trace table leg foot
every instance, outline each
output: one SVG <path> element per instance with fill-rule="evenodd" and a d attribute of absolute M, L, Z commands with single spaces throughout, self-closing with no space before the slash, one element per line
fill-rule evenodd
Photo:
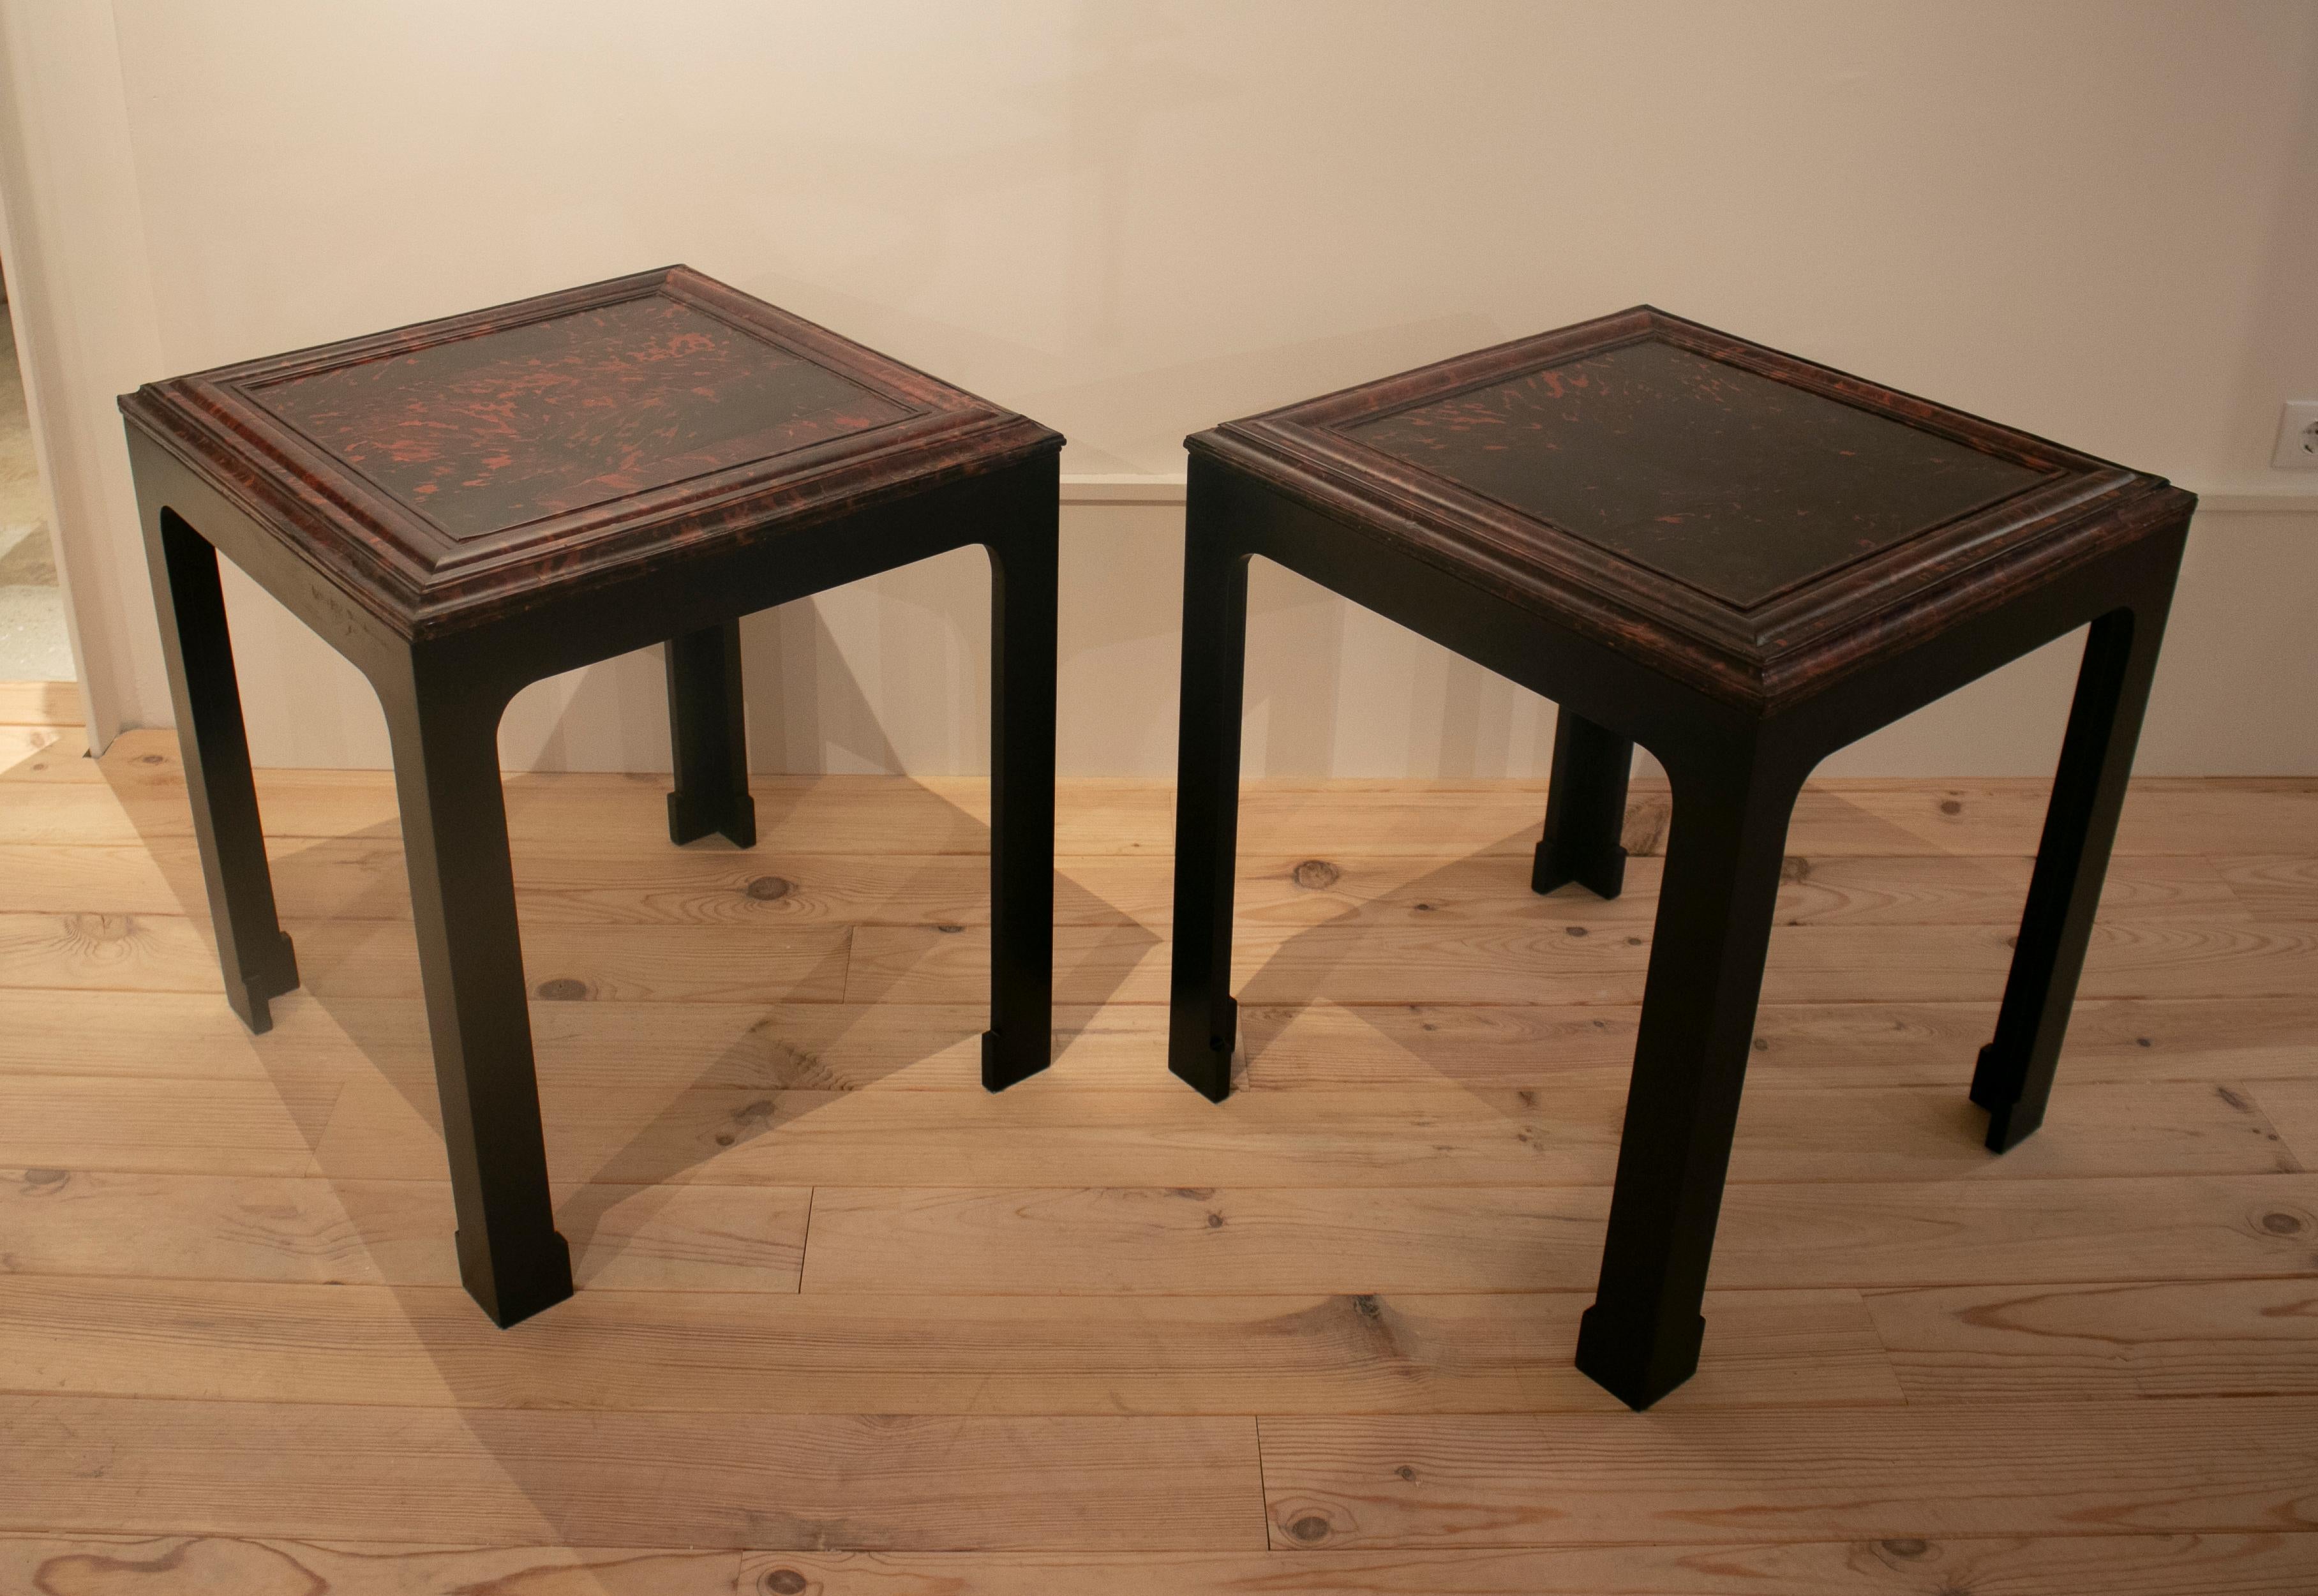
<path fill-rule="evenodd" d="M 1620 896 L 1627 854 L 1621 842 L 1633 749 L 1632 742 L 1563 708 L 1558 719 L 1544 832 L 1534 856 L 1532 888 L 1541 895 L 1574 881 L 1605 901 Z"/>
<path fill-rule="evenodd" d="M 472 1249 L 464 1229 L 454 1234 L 463 1287 L 498 1327 L 507 1329 L 571 1296 L 574 1290 L 568 1243 L 559 1232 L 550 1232 L 544 1241 L 514 1258 L 503 1255 L 494 1260 L 481 1239 Z"/>
<path fill-rule="evenodd" d="M 713 834 L 722 834 L 740 848 L 753 847 L 758 838 L 753 797 L 748 794 L 700 794 L 673 791 L 667 795 L 670 841 L 680 847 Z"/>
<path fill-rule="evenodd" d="M 1564 856 L 1551 841 L 1540 841 L 1533 856 L 1532 890 L 1540 895 L 1550 893 L 1565 884 L 1574 882 L 1603 900 L 1613 900 L 1621 895 L 1627 851 L 1620 845 L 1576 862 Z"/>
<path fill-rule="evenodd" d="M 1237 1005 L 1234 998 L 1209 999 L 1205 1004 L 1184 1001 L 1171 1018 L 1173 1021 L 1169 1056 L 1169 1070 L 1212 1102 L 1222 1103 L 1230 1093 L 1233 1062 L 1237 1045 Z M 1198 1023 L 1203 1009 L 1213 1017 L 1208 1024 Z"/>
<path fill-rule="evenodd" d="M 270 1000 L 298 989 L 300 980 L 292 940 L 287 934 L 276 932 L 270 944 L 270 955 L 259 962 L 259 968 L 243 970 L 240 979 L 225 982 L 225 993 L 229 1006 L 254 1035 L 263 1035 L 272 1028 Z"/>
<path fill-rule="evenodd" d="M 1051 1042 L 1045 1035 L 1029 1037 L 1027 1045 L 1016 1045 L 994 1028 L 981 1035 L 982 1082 L 985 1089 L 993 1092 L 1002 1090 L 1049 1067 Z"/>
<path fill-rule="evenodd" d="M 1988 1111 L 1990 1116 L 1985 1143 L 1990 1152 L 2002 1153 L 2019 1144 L 2040 1127 L 2044 1117 L 2044 1101 L 2004 1097 L 2006 1083 L 2017 1082 L 2026 1071 L 2020 1063 L 2006 1059 L 1993 1042 L 1980 1049 L 1970 1100 Z"/>
<path fill-rule="evenodd" d="M 755 811 L 750 791 L 739 622 L 735 620 L 669 640 L 664 649 L 669 713 L 674 789 L 669 796 L 670 841 L 680 846 L 718 832 L 743 849 L 756 843 Z"/>
<path fill-rule="evenodd" d="M 1575 1364 L 1580 1370 L 1639 1412 L 1685 1382 L 1697 1369 L 1704 1328 L 1703 1315 L 1668 1314 L 1659 1323 L 1635 1327 L 1613 1324 L 1596 1305 L 1582 1314 Z"/>

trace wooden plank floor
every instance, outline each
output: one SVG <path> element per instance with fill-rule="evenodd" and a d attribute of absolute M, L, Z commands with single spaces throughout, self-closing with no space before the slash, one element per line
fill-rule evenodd
<path fill-rule="evenodd" d="M 513 1331 L 494 1331 L 460 1291 L 391 782 L 377 774 L 268 772 L 260 780 L 280 892 L 307 983 L 253 1039 L 220 999 L 174 740 L 140 731 L 90 761 L 61 696 L 0 690 L 0 1592 L 135 1596 L 454 1592 L 934 1596 L 1241 1593 L 2233 1593 L 2318 1591 L 2318 782 L 2143 782 L 2133 794 L 2052 1117 L 2028 1145 L 1990 1159 L 1963 1089 L 1992 1019 L 2043 805 L 2036 782 L 1815 785 L 1799 811 L 1696 1379 L 1645 1416 L 1629 1413 L 1568 1367 L 1598 1255 L 1667 820 L 1663 793 L 1636 792 L 1626 898 L 1526 892 L 1538 783 L 1257 785 L 1242 827 L 1243 1090 L 1210 1107 L 1163 1071 L 1170 794 L 1157 784 L 1066 783 L 1060 811 L 1057 1066 L 996 1098 L 975 1080 L 989 948 L 982 784 L 855 779 L 764 784 L 758 849 L 666 846 L 660 777 L 520 776 L 508 784 L 553 1178 L 580 1294 Z"/>

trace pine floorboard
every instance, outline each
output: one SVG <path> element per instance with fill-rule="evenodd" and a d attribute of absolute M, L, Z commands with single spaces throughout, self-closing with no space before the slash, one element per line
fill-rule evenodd
<path fill-rule="evenodd" d="M 85 1595 L 164 1591 L 170 1596 L 1178 1596 L 1195 1592 L 1227 1596 L 1955 1596 L 1955 1592 L 2098 1592 L 2104 1596 L 2177 1596 L 2178 1592 L 2290 1592 L 2307 1589 L 2311 1537 L 2291 1533 L 2008 1537 L 1509 1548 L 1237 1553 L 687 1551 L 569 1547 L 460 1547 L 180 1535 L 50 1537 L 0 1534 L 0 1574 L 13 1589 Z"/>
<path fill-rule="evenodd" d="M 112 1596 L 520 1595 L 1059 1596 L 1197 1592 L 1592 1595 L 2305 1592 L 2318 1588 L 2318 782 L 2159 780 L 2134 785 L 2050 1119 L 2028 1144 L 1990 1159 L 1963 1090 L 1992 1020 L 2043 810 L 2042 782 L 1814 784 L 1797 810 L 1696 1378 L 1647 1415 L 1631 1415 L 1568 1366 L 1577 1317 L 1592 1295 L 1668 814 L 1663 790 L 1635 789 L 1623 898 L 1526 892 L 1541 783 L 1253 784 L 1239 868 L 1240 1092 L 1212 1107 L 1164 1072 L 1170 793 L 1162 783 L 1065 782 L 1057 831 L 1057 1055 L 1048 1073 L 993 1098 L 977 1084 L 988 937 L 984 784 L 855 777 L 761 783 L 759 848 L 666 846 L 661 776 L 514 776 L 508 788 L 553 1178 L 580 1293 L 512 1331 L 495 1331 L 460 1290 L 391 783 L 377 772 L 261 772 L 270 852 L 306 983 L 251 1037 L 220 999 L 175 743 L 136 731 L 89 759 L 65 691 L 0 686 L 0 1590 Z"/>

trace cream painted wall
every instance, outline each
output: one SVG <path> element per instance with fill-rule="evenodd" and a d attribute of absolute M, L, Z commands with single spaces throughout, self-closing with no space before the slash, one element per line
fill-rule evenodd
<path fill-rule="evenodd" d="M 1181 435 L 1213 421 L 1644 300 L 2172 475 L 2240 508 L 2202 518 L 2143 768 L 2318 772 L 2317 677 L 2298 626 L 2318 593 L 2318 499 L 2245 514 L 2256 496 L 2318 490 L 2318 477 L 2267 469 L 2278 402 L 2318 390 L 2318 7 L 2305 3 L 1558 4 L 1318 0 L 1022 0 L 813 6 L 683 0 L 639 13 L 610 1 L 118 0 L 103 8 L 5 0 L 8 219 L 30 290 L 65 532 L 101 729 L 167 720 L 110 396 L 135 382 L 680 259 L 1057 426 L 1074 473 L 1177 473 Z M 976 769 L 986 730 L 986 574 L 966 552 L 753 619 L 749 627 L 755 758 L 767 769 Z M 1550 707 L 1281 572 L 1256 583 L 1249 767 L 1272 775 L 1541 772 Z M 1171 768 L 1179 508 L 1107 500 L 1067 507 L 1063 731 L 1066 770 L 1160 775 Z M 231 593 L 258 757 L 271 763 L 382 763 L 383 727 L 359 678 L 245 583 Z M 1844 755 L 1841 769 L 1964 774 L 2049 770 L 2069 666 L 2042 655 Z M 641 768 L 666 760 L 657 659 L 642 655 L 541 685 L 510 712 L 504 747 L 514 765 Z"/>

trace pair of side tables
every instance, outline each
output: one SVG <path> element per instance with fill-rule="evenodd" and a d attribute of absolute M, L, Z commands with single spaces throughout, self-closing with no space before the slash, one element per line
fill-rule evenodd
<path fill-rule="evenodd" d="M 1246 586 L 1250 558 L 1271 559 L 1554 700 L 1561 707 L 1532 890 L 1620 891 L 1628 766 L 1639 742 L 1668 769 L 1674 812 L 1600 1284 L 1578 1336 L 1577 1366 L 1637 1409 L 1688 1378 L 1793 801 L 1823 756 L 2080 625 L 2090 630 L 1999 1026 L 1971 1087 L 2000 1152 L 2040 1123 L 2085 952 L 2195 498 L 2159 480 L 1644 308 L 1459 358 L 1197 435 L 1190 448 L 1169 1068 L 1213 1100 L 1226 1096 L 1237 1024 L 1229 982 Z M 121 402 L 227 999 L 256 1032 L 299 975 L 273 896 L 217 567 L 220 551 L 366 673 L 387 713 L 466 1288 L 499 1325 L 512 1324 L 571 1295 L 571 1263 L 551 1206 L 495 734 L 505 704 L 528 682 L 656 643 L 665 645 L 674 763 L 670 839 L 755 840 L 742 725 L 739 617 L 959 546 L 983 545 L 993 561 L 993 998 L 982 1076 L 996 1090 L 1047 1067 L 1050 1043 L 1059 435 L 679 266 L 143 388 Z"/>

